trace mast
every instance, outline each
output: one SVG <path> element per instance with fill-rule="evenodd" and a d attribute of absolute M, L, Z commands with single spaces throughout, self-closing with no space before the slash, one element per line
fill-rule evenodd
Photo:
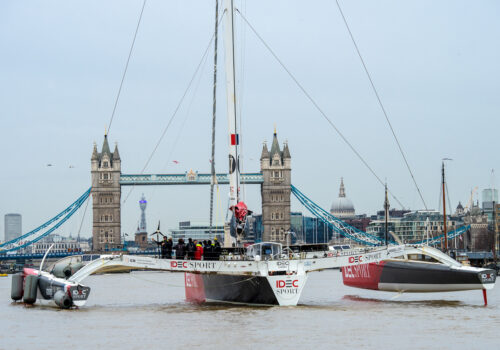
<path fill-rule="evenodd" d="M 229 170 L 230 196 L 229 207 L 235 206 L 239 201 L 239 164 L 238 149 L 239 139 L 236 116 L 236 100 L 235 77 L 234 52 L 234 37 L 233 18 L 234 14 L 233 7 L 233 0 L 224 0 L 225 24 L 225 33 L 224 37 L 225 51 L 226 81 L 227 103 L 227 111 L 229 131 Z"/>
<path fill-rule="evenodd" d="M 445 191 L 445 175 L 444 160 L 443 158 L 442 165 L 442 183 L 443 203 L 443 215 L 444 235 L 445 244 L 444 246 L 444 250 L 446 253 L 448 249 L 447 232 L 447 225 L 446 210 Z"/>
<path fill-rule="evenodd" d="M 210 230 L 209 232 L 212 237 L 213 225 L 213 199 L 214 185 L 216 181 L 215 166 L 215 138 L 216 116 L 216 100 L 217 66 L 217 58 L 218 36 L 218 1 L 220 0 L 215 0 L 216 5 L 215 8 L 215 26 L 214 49 L 214 64 L 213 87 L 213 109 L 212 132 L 212 137 L 211 160 L 211 174 L 210 197 L 210 213 L 209 222 Z"/>
<path fill-rule="evenodd" d="M 385 199 L 384 203 L 385 215 L 385 244 L 387 247 L 388 243 L 388 222 L 389 206 L 390 208 L 388 197 L 387 182 L 385 185 Z"/>

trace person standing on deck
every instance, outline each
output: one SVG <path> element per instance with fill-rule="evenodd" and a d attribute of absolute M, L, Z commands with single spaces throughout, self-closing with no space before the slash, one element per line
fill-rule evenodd
<path fill-rule="evenodd" d="M 213 254 L 213 250 L 212 243 L 209 239 L 207 242 L 207 244 L 204 248 L 204 260 L 212 260 Z"/>
<path fill-rule="evenodd" d="M 194 255 L 196 250 L 196 246 L 191 237 L 190 239 L 189 237 L 188 242 L 186 247 L 187 251 L 187 259 L 192 260 L 194 259 Z"/>
<path fill-rule="evenodd" d="M 219 258 L 221 254 L 222 249 L 220 244 L 216 236 L 214 239 L 214 246 L 213 250 L 214 260 L 219 260 Z"/>
<path fill-rule="evenodd" d="M 202 245 L 198 243 L 195 241 L 197 243 L 196 246 L 196 250 L 194 254 L 194 259 L 197 260 L 202 260 L 203 254 L 203 249 Z"/>
<path fill-rule="evenodd" d="M 186 245 L 184 244 L 184 240 L 181 238 L 179 238 L 178 243 L 174 248 L 175 250 L 176 259 L 180 259 L 181 260 L 185 259 L 186 253 Z"/>
<path fill-rule="evenodd" d="M 153 242 L 160 246 L 161 254 L 161 259 L 165 259 L 167 258 L 168 250 L 168 245 L 167 247 L 168 242 L 167 237 L 164 236 L 162 241 L 160 242 L 156 241 L 153 237 L 152 240 Z M 170 254 L 171 252 L 171 247 L 170 249 Z"/>

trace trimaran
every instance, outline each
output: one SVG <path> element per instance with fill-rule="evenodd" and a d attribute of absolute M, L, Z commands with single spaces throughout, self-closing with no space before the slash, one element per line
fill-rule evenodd
<path fill-rule="evenodd" d="M 424 249 L 399 245 L 390 245 L 344 251 L 342 255 L 334 254 L 326 246 L 285 248 L 279 243 L 264 242 L 251 245 L 247 248 L 235 247 L 230 260 L 226 257 L 216 261 L 176 260 L 158 259 L 153 257 L 124 255 L 100 255 L 97 259 L 91 260 L 96 256 L 75 256 L 62 259 L 54 264 L 51 272 L 25 268 L 22 274 L 13 275 L 11 298 L 32 304 L 37 301 L 54 304 L 62 308 L 84 305 L 90 294 L 90 288 L 80 284 L 84 279 L 93 273 L 117 270 L 153 270 L 185 273 L 186 300 L 196 302 L 216 301 L 254 304 L 292 306 L 298 303 L 309 272 L 332 268 L 344 267 L 345 277 L 349 274 L 359 277 L 364 277 L 372 272 L 363 266 L 381 266 L 372 264 L 385 260 L 382 266 L 390 266 L 389 259 L 414 253 L 416 248 L 420 254 Z M 235 66 L 234 57 L 233 0 L 224 0 L 225 30 L 225 44 L 227 107 L 229 127 L 229 155 L 230 207 L 233 212 L 237 242 L 241 242 L 245 222 L 248 211 L 245 204 L 239 199 L 239 161 L 238 146 L 239 140 L 236 111 Z M 489 280 L 478 272 L 478 284 L 484 289 L 494 285 L 494 278 Z M 439 256 L 451 265 L 455 265 L 450 257 L 445 258 L 429 248 L 424 248 L 433 256 Z M 425 271 L 424 276 L 430 276 L 429 271 Z"/>

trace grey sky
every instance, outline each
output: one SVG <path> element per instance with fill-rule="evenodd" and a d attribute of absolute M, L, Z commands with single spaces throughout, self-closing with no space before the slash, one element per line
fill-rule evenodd
<path fill-rule="evenodd" d="M 90 186 L 90 157 L 94 140 L 101 146 L 105 127 L 110 117 L 142 3 L 142 0 L 122 1 L 1 1 L 0 8 L 0 147 L 3 167 L 0 173 L 0 215 L 16 212 L 23 214 L 23 231 L 34 228 L 67 206 Z M 438 207 L 441 157 L 454 158 L 448 165 L 449 190 L 453 206 L 468 199 L 472 186 L 491 187 L 491 168 L 498 168 L 500 72 L 500 4 L 496 1 L 342 1 L 340 2 L 429 207 Z M 422 205 L 358 59 L 334 1 L 251 1 L 237 0 L 236 4 L 337 126 L 407 207 L 421 209 Z M 341 140 L 237 15 L 237 85 L 241 95 L 244 171 L 258 171 L 262 140 L 270 140 L 276 122 L 280 141 L 288 140 L 292 157 L 292 182 L 326 210 L 338 193 L 339 179 L 343 175 L 347 193 L 354 203 L 357 213 L 372 213 L 382 207 L 384 190 Z M 118 142 L 124 173 L 139 173 L 176 106 L 209 41 L 213 28 L 214 1 L 148 1 L 109 138 L 111 143 Z M 203 69 L 146 172 L 209 171 L 212 94 L 212 51 Z M 149 201 L 148 222 L 150 230 L 160 218 L 164 227 L 175 227 L 179 220 L 208 217 L 209 187 L 136 187 L 122 209 L 122 231 L 132 233 L 139 219 L 138 201 L 143 191 Z M 227 167 L 227 129 L 223 65 L 219 68 L 217 171 L 224 172 Z M 260 187 L 250 186 L 245 189 L 248 205 L 260 213 Z M 83 215 L 82 211 L 61 230 L 76 233 Z M 90 236 L 90 210 L 81 233 Z M 225 215 L 227 188 L 221 187 Z M 303 210 L 295 200 L 291 209 Z M 223 44 L 219 56 L 223 64 Z M 123 199 L 130 190 L 123 188 Z M 3 239 L 3 218 L 0 227 Z"/>

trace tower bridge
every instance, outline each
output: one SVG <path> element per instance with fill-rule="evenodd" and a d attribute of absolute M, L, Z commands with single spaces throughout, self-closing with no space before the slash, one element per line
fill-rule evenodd
<path fill-rule="evenodd" d="M 92 222 L 93 248 L 95 252 L 110 250 L 121 247 L 121 186 L 172 185 L 208 185 L 213 180 L 211 174 L 201 173 L 191 170 L 181 174 L 121 174 L 121 159 L 117 145 L 112 153 L 109 147 L 107 135 L 105 135 L 101 151 L 94 145 L 91 160 L 91 172 L 92 186 L 69 206 L 55 216 L 31 231 L 12 240 L 0 244 L 0 259 L 13 259 L 12 253 L 18 252 L 52 233 L 71 217 L 85 202 L 91 194 L 93 218 Z M 286 233 L 290 231 L 290 198 L 292 194 L 317 218 L 334 231 L 355 242 L 365 245 L 384 245 L 383 240 L 378 236 L 364 232 L 351 226 L 322 208 L 291 184 L 291 158 L 287 142 L 281 149 L 275 132 L 273 138 L 271 149 L 264 142 L 260 160 L 260 172 L 241 174 L 241 183 L 260 185 L 262 202 L 262 212 L 263 240 L 286 243 L 289 238 Z M 447 238 L 452 239 L 470 230 L 470 224 L 458 228 L 448 234 Z M 440 244 L 443 235 L 413 243 L 434 245 Z M 228 174 L 216 174 L 214 181 L 219 184 L 229 184 Z M 145 223 L 138 230 L 147 238 Z M 145 209 L 146 204 L 145 200 L 140 209 Z"/>
<path fill-rule="evenodd" d="M 191 170 L 181 174 L 121 174 L 121 159 L 117 145 L 112 153 L 106 135 L 100 153 L 94 143 L 91 161 L 93 225 L 92 229 L 94 250 L 101 251 L 117 248 L 121 245 L 121 186 L 181 185 L 209 185 L 213 182 L 219 184 L 229 184 L 229 174 L 222 173 L 216 174 L 215 179 L 208 173 L 201 173 Z M 240 174 L 240 184 L 252 184 L 261 186 L 263 233 L 263 240 L 287 243 L 287 233 L 290 229 L 291 162 L 290 152 L 286 141 L 281 148 L 275 131 L 270 152 L 265 142 L 263 146 L 260 162 L 260 172 Z"/>

